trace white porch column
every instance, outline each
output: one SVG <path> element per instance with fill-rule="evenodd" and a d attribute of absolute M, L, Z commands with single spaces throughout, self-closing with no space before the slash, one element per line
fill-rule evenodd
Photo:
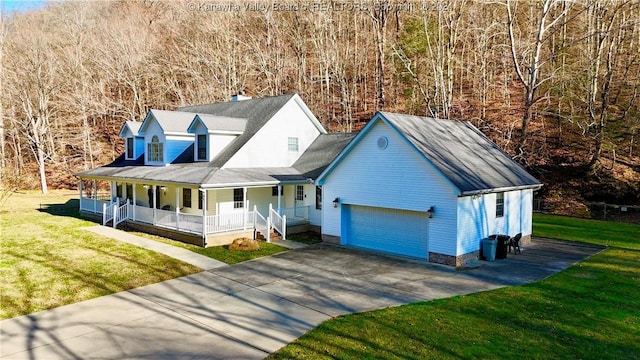
<path fill-rule="evenodd" d="M 113 203 L 113 199 L 116 198 L 117 194 L 117 185 L 115 181 L 111 181 L 110 184 L 110 203 L 111 205 Z"/>
<path fill-rule="evenodd" d="M 153 186 L 152 184 L 152 189 L 153 207 L 153 225 L 156 225 L 156 219 L 157 213 L 156 215 L 157 203 L 156 190 L 157 186 L 154 184 Z"/>
<path fill-rule="evenodd" d="M 281 205 L 281 199 L 282 189 L 282 185 L 278 185 L 277 188 L 277 193 L 278 191 L 277 198 L 277 205 L 278 213 L 280 214 L 282 206 Z"/>
<path fill-rule="evenodd" d="M 202 206 L 203 214 L 202 224 L 202 228 L 203 246 L 207 245 L 206 241 L 207 227 L 207 190 L 203 189 L 198 190 L 203 192 L 203 198 L 202 202 L 203 202 Z"/>
<path fill-rule="evenodd" d="M 83 210 L 82 209 L 82 199 L 83 187 L 82 183 L 83 183 L 82 179 L 79 179 L 79 211 Z"/>
<path fill-rule="evenodd" d="M 132 184 L 133 200 L 133 208 L 132 206 L 133 212 L 132 210 L 133 221 L 136 221 L 136 203 L 137 205 L 136 196 L 136 183 Z"/>
<path fill-rule="evenodd" d="M 178 230 L 180 229 L 179 224 L 179 210 L 180 206 L 179 199 L 179 193 L 181 189 L 182 188 L 176 187 L 175 192 L 175 201 L 176 207 L 175 205 L 176 219 L 176 229 Z"/>
<path fill-rule="evenodd" d="M 247 197 L 247 187 L 243 187 L 243 198 L 244 202 L 243 207 L 243 230 L 246 230 L 246 224 L 247 218 L 248 212 L 247 214 L 249 203 Z"/>
<path fill-rule="evenodd" d="M 93 210 L 94 208 L 94 213 L 97 213 L 97 196 L 98 198 L 97 189 L 97 184 L 96 180 L 93 180 L 93 191 L 94 203 Z"/>

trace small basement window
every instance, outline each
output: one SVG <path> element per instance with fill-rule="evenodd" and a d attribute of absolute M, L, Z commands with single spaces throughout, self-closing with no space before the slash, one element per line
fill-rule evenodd
<path fill-rule="evenodd" d="M 496 217 L 503 217 L 504 215 L 504 193 L 497 193 L 496 196 Z"/>

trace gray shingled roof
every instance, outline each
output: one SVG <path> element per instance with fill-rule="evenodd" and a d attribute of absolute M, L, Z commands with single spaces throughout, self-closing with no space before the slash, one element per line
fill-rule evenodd
<path fill-rule="evenodd" d="M 247 120 L 235 117 L 220 116 L 214 115 L 202 114 L 198 114 L 197 117 L 199 118 L 209 131 L 213 130 L 233 132 L 242 132 L 246 129 Z"/>
<path fill-rule="evenodd" d="M 151 108 L 150 112 L 155 118 L 166 134 L 167 133 L 186 133 L 189 126 L 192 122 L 196 114 L 196 113 L 185 112 L 181 111 L 172 111 L 152 109 Z"/>
<path fill-rule="evenodd" d="M 122 133 L 125 127 L 128 127 L 134 136 L 138 136 L 139 134 L 139 130 L 142 124 L 142 122 L 135 121 L 131 120 L 129 120 L 124 123 L 120 131 L 120 136 L 122 136 Z"/>
<path fill-rule="evenodd" d="M 540 182 L 531 175 L 505 152 L 468 122 L 428 118 L 395 113 L 381 112 L 382 116 L 408 139 L 415 148 L 421 153 L 440 171 L 464 194 L 495 190 L 497 191 L 512 188 L 535 188 L 541 186 Z"/>
<path fill-rule="evenodd" d="M 305 177 L 314 179 L 318 177 L 331 162 L 346 146 L 353 138 L 357 134 L 353 133 L 333 133 L 331 134 L 322 134 L 310 145 L 302 156 L 294 163 L 293 167 L 300 171 Z"/>
<path fill-rule="evenodd" d="M 177 109 L 178 111 L 221 116 L 238 118 L 242 118 L 247 120 L 245 131 L 229 144 L 216 158 L 212 160 L 211 165 L 215 167 L 221 167 L 254 135 L 291 99 L 296 95 L 290 94 L 263 98 L 225 102 L 211 104 L 188 106 L 182 107 Z"/>
<path fill-rule="evenodd" d="M 239 126 L 243 121 L 244 131 L 211 162 L 192 162 L 193 146 L 189 147 L 174 163 L 168 166 L 144 166 L 142 157 L 134 161 L 126 160 L 122 155 L 111 164 L 78 173 L 78 177 L 98 178 L 109 180 L 131 180 L 155 182 L 163 182 L 210 187 L 276 184 L 289 181 L 300 182 L 316 177 L 351 140 L 355 134 L 321 134 L 292 167 L 276 168 L 238 168 L 220 169 L 226 162 L 295 95 L 284 95 L 266 98 L 183 107 L 176 112 L 152 110 L 154 114 L 165 130 L 182 132 L 181 127 L 185 122 L 188 113 L 191 117 L 188 126 L 197 113 L 204 122 L 209 121 L 213 122 L 205 125 L 218 128 L 221 122 L 230 129 Z"/>

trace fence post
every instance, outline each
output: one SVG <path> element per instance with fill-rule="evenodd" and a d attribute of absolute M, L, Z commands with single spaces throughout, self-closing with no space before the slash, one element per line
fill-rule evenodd
<path fill-rule="evenodd" d="M 103 220 L 102 225 L 105 226 L 106 224 L 106 210 L 107 206 L 106 203 L 103 203 L 103 212 L 102 210 Z M 94 208 L 95 210 L 95 207 Z"/>
<path fill-rule="evenodd" d="M 286 240 L 286 215 L 283 215 L 282 220 L 282 239 L 285 240 Z"/>
<path fill-rule="evenodd" d="M 111 206 L 112 208 L 113 214 L 112 223 L 112 227 L 115 229 L 117 225 L 117 223 L 119 212 L 119 200 L 120 199 L 116 198 L 117 202 Z"/>
<path fill-rule="evenodd" d="M 270 242 L 271 226 L 271 213 L 269 213 L 269 215 L 266 220 L 267 220 L 267 229 L 266 240 L 269 244 L 271 241 Z"/>

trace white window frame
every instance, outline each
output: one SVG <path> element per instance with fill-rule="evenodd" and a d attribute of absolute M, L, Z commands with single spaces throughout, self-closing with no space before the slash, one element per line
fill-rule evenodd
<path fill-rule="evenodd" d="M 291 152 L 298 152 L 299 150 L 299 139 L 296 137 L 288 137 L 288 151 Z"/>
<path fill-rule="evenodd" d="M 504 217 L 505 197 L 505 193 L 503 192 L 499 192 L 501 193 L 496 193 L 496 218 L 503 217 Z"/>
<path fill-rule="evenodd" d="M 196 161 L 208 161 L 208 136 L 205 134 L 196 134 Z M 200 150 L 201 136 L 204 140 L 204 158 L 200 157 Z"/>
<path fill-rule="evenodd" d="M 135 158 L 135 139 L 132 137 L 127 137 L 125 143 L 125 158 L 128 160 L 134 160 Z"/>
<path fill-rule="evenodd" d="M 164 143 L 160 142 L 158 136 L 155 134 L 152 138 L 151 142 L 147 144 L 148 146 L 148 151 L 147 158 L 149 162 L 164 162 Z"/>

